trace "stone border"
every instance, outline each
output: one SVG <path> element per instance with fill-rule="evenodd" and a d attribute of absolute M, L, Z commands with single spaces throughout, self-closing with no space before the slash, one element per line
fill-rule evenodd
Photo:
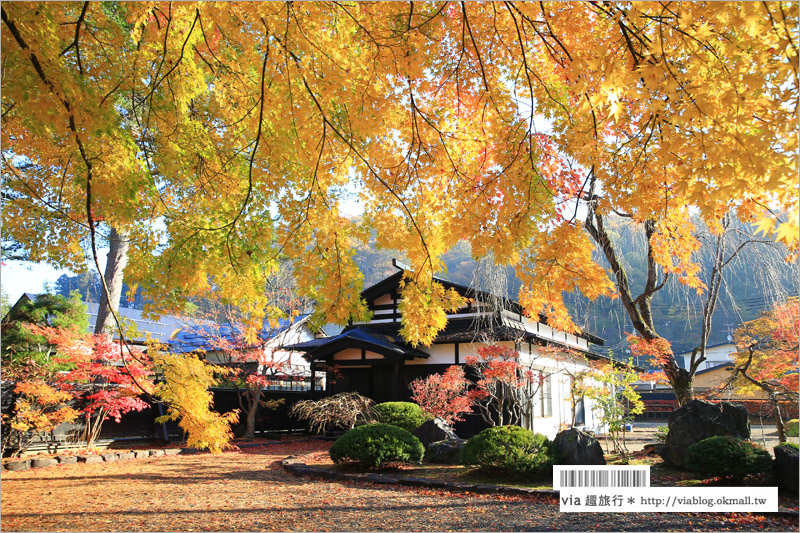
<path fill-rule="evenodd" d="M 196 448 L 168 448 L 164 449 L 124 450 L 117 452 L 102 451 L 103 453 L 79 455 L 58 455 L 54 457 L 34 457 L 27 459 L 14 460 L 3 463 L 2 471 L 23 471 L 31 469 L 49 467 L 64 464 L 89 464 L 108 463 L 123 460 L 134 460 L 152 457 L 157 457 L 199 453 Z"/>
<path fill-rule="evenodd" d="M 92 464 L 115 462 L 121 460 L 135 460 L 153 457 L 158 457 L 182 455 L 192 455 L 204 452 L 196 448 L 189 447 L 175 448 L 140 449 L 136 450 L 128 449 L 121 449 L 117 452 L 111 452 L 106 449 L 95 454 L 77 455 L 57 455 L 53 457 L 33 457 L 9 461 L 2 464 L 2 471 L 23 471 L 31 469 L 55 466 L 62 464 L 75 464 L 79 463 Z M 279 441 L 259 443 L 249 443 L 233 444 L 239 448 L 248 448 L 284 444 L 289 442 L 283 442 Z M 316 441 L 320 439 L 302 439 L 291 442 L 305 442 Z"/>
<path fill-rule="evenodd" d="M 474 484 L 442 481 L 425 478 L 396 476 L 374 473 L 350 473 L 338 472 L 308 465 L 302 462 L 298 456 L 289 456 L 281 461 L 282 467 L 288 472 L 294 475 L 330 481 L 338 481 L 347 480 L 366 483 L 383 484 L 391 484 L 412 487 L 445 490 L 456 492 L 469 492 L 485 494 L 497 494 L 519 496 L 546 496 L 558 499 L 560 491 L 552 489 L 533 489 L 486 484 Z M 799 519 L 800 515 L 799 511 L 779 510 L 777 512 L 751 513 L 752 514 L 782 518 Z"/>
<path fill-rule="evenodd" d="M 485 494 L 498 494 L 520 496 L 544 496 L 558 499 L 559 491 L 551 489 L 534 489 L 487 484 L 477 484 L 450 482 L 419 477 L 397 476 L 375 473 L 351 473 L 337 472 L 305 464 L 296 456 L 290 456 L 280 462 L 283 468 L 291 474 L 327 480 L 348 480 L 368 483 L 387 484 L 462 492 L 471 492 Z"/>

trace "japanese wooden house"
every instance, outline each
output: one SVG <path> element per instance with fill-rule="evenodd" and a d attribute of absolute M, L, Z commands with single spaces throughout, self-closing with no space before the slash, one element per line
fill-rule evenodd
<path fill-rule="evenodd" d="M 491 339 L 492 343 L 514 347 L 519 355 L 519 362 L 531 370 L 541 372 L 543 381 L 532 405 L 533 419 L 524 424 L 539 432 L 553 437 L 560 427 L 575 426 L 596 430 L 600 429 L 588 401 L 571 394 L 573 376 L 587 368 L 591 359 L 608 359 L 589 349 L 593 345 L 603 345 L 603 340 L 588 333 L 572 334 L 552 328 L 543 317 L 534 321 L 524 316 L 521 306 L 517 302 L 505 300 L 501 309 L 484 305 L 489 295 L 442 279 L 435 279 L 447 288 L 453 288 L 470 302 L 467 306 L 448 315 L 448 324 L 429 347 L 412 347 L 404 341 L 399 332 L 401 325 L 399 285 L 404 272 L 400 271 L 363 291 L 362 296 L 374 314 L 369 322 L 349 324 L 340 334 L 282 347 L 287 350 L 304 352 L 311 365 L 311 373 L 326 372 L 327 394 L 354 391 L 371 398 L 377 403 L 389 401 L 410 401 L 409 385 L 414 379 L 441 372 L 451 365 L 464 364 L 466 356 L 477 354 L 477 349 Z M 484 427 L 476 414 L 468 422 L 455 427 L 460 434 L 469 435 Z M 557 346 L 578 357 L 549 357 L 539 351 L 545 345 Z"/>

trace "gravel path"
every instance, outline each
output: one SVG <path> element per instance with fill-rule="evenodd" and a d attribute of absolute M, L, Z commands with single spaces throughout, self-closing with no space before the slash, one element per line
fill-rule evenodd
<path fill-rule="evenodd" d="M 454 493 L 361 484 L 326 482 L 292 477 L 279 467 L 279 460 L 291 454 L 318 451 L 327 445 L 320 443 L 297 443 L 249 449 L 212 456 L 208 454 L 166 457 L 101 464 L 63 465 L 23 472 L 2 472 L 2 531 L 444 531 L 524 531 L 684 531 L 701 530 L 770 531 L 797 530 L 797 523 L 774 520 L 755 522 L 748 516 L 740 516 L 731 521 L 722 515 L 700 514 L 562 514 L 551 500 Z"/>

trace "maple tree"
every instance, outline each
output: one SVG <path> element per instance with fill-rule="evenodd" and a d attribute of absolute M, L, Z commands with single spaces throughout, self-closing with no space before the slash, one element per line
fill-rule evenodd
<path fill-rule="evenodd" d="M 521 424 L 526 420 L 532 425 L 533 415 L 532 410 L 534 397 L 550 374 L 524 366 L 519 361 L 519 354 L 515 349 L 500 345 L 489 345 L 478 348 L 477 355 L 469 356 L 465 359 L 466 364 L 478 378 L 475 385 L 477 407 L 482 419 L 492 426 L 497 426 Z"/>
<path fill-rule="evenodd" d="M 230 386 L 237 390 L 240 409 L 245 422 L 244 438 L 252 439 L 255 435 L 256 417 L 260 408 L 275 408 L 283 403 L 283 399 L 266 401 L 262 399 L 263 391 L 273 382 L 280 379 L 284 380 L 303 375 L 305 370 L 292 363 L 292 353 L 278 349 L 277 345 L 291 342 L 286 334 L 281 334 L 280 323 L 268 324 L 254 339 L 246 334 L 246 329 L 241 325 L 228 324 L 224 326 L 212 325 L 198 326 L 191 328 L 193 334 L 198 336 L 205 341 L 204 350 L 208 360 L 208 352 L 213 352 L 216 362 L 228 370 L 227 375 L 220 378 L 220 386 Z M 290 322 L 284 328 L 292 327 Z"/>
<path fill-rule="evenodd" d="M 696 212 L 714 232 L 729 209 L 796 252 L 798 233 L 797 189 L 797 3 L 521 3 L 167 3 L 6 3 L 2 6 L 4 226 L 11 240 L 27 246 L 30 258 L 68 267 L 82 265 L 85 247 L 96 259 L 99 240 L 127 242 L 115 265 L 126 264 L 124 276 L 171 312 L 210 290 L 231 304 L 251 305 L 256 323 L 270 311 L 259 284 L 284 253 L 306 267 L 295 271 L 300 294 L 316 301 L 316 314 L 338 323 L 365 318 L 368 309 L 359 297 L 362 277 L 353 260 L 354 243 L 366 241 L 373 229 L 378 246 L 401 249 L 411 266 L 403 287 L 403 335 L 412 344 L 429 344 L 459 300 L 432 280 L 444 253 L 463 238 L 478 257 L 490 254 L 515 269 L 525 285 L 519 297 L 532 317 L 544 311 L 553 327 L 575 329 L 561 296 L 569 291 L 620 297 L 637 334 L 648 343 L 659 338 L 650 310 L 651 297 L 671 276 L 703 291 L 693 253 L 698 248 L 689 214 Z M 605 225 L 612 214 L 644 226 L 649 246 L 645 286 L 634 288 Z M 681 402 L 691 395 L 691 379 L 668 354 L 662 366 Z M 342 217 L 341 201 L 355 188 L 365 209 L 362 225 Z M 105 279 L 109 300 L 118 277 Z M 609 267 L 605 269 L 592 255 L 600 249 Z"/>
<path fill-rule="evenodd" d="M 56 361 L 68 367 L 68 371 L 54 374 L 53 379 L 59 386 L 60 391 L 68 393 L 76 400 L 84 421 L 84 439 L 89 449 L 99 436 L 105 420 L 113 419 L 119 424 L 123 415 L 132 411 L 140 411 L 151 407 L 139 397 L 152 391 L 153 366 L 146 354 L 140 353 L 135 356 L 125 352 L 119 344 L 112 341 L 105 335 L 88 335 L 69 329 L 36 326 L 31 324 L 26 326 L 33 334 L 45 337 L 58 351 Z"/>
<path fill-rule="evenodd" d="M 754 320 L 742 324 L 735 332 L 734 341 L 738 349 L 734 356 L 734 371 L 725 386 L 733 386 L 737 392 L 750 397 L 758 393 L 765 394 L 772 408 L 780 442 L 786 442 L 785 427 L 781 404 L 796 404 L 800 399 L 798 379 L 800 368 L 798 361 L 800 318 L 798 314 L 798 300 L 794 298 L 777 304 Z"/>
<path fill-rule="evenodd" d="M 40 380 L 18 383 L 13 390 L 18 396 L 11 412 L 2 413 L 3 428 L 2 443 L 3 455 L 10 446 L 15 446 L 14 455 L 20 455 L 34 440 L 54 430 L 59 424 L 75 420 L 81 413 L 66 404 L 73 398 L 71 394 L 59 390 Z"/>
<path fill-rule="evenodd" d="M 409 385 L 412 392 L 411 398 L 426 413 L 434 417 L 439 418 L 449 425 L 457 421 L 464 421 L 462 414 L 471 413 L 478 394 L 474 389 L 470 388 L 471 383 L 466 377 L 465 369 L 461 366 L 453 365 L 440 374 L 435 373 L 425 377 L 413 380 Z"/>
<path fill-rule="evenodd" d="M 207 449 L 212 453 L 219 453 L 230 446 L 229 442 L 233 439 L 231 424 L 238 421 L 238 409 L 221 415 L 213 410 L 213 393 L 208 389 L 218 383 L 220 377 L 229 373 L 230 369 L 206 363 L 193 353 L 180 354 L 161 351 L 155 344 L 150 349 L 152 360 L 165 379 L 154 387 L 154 394 L 167 405 L 167 414 L 157 418 L 155 422 L 165 422 L 169 420 L 178 420 L 179 427 L 186 432 L 186 446 Z"/>

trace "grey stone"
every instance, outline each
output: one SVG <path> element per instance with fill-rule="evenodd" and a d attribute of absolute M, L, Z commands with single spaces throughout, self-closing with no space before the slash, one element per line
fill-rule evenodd
<path fill-rule="evenodd" d="M 572 428 L 567 430 L 559 432 L 554 439 L 553 443 L 560 456 L 557 463 L 565 465 L 605 465 L 606 463 L 601 445 L 593 436 L 576 428 Z"/>
<path fill-rule="evenodd" d="M 31 468 L 38 468 L 54 466 L 58 464 L 57 459 L 48 457 L 46 458 L 35 458 L 31 460 Z"/>
<path fill-rule="evenodd" d="M 145 458 L 150 456 L 150 451 L 148 450 L 137 450 L 133 452 L 136 459 L 140 459 Z"/>
<path fill-rule="evenodd" d="M 179 448 L 169 448 L 164 450 L 164 454 L 167 456 L 178 455 L 183 451 Z"/>
<path fill-rule="evenodd" d="M 153 449 L 155 450 L 150 450 L 150 456 L 153 457 L 159 457 L 164 456 L 164 450 L 158 449 Z"/>
<path fill-rule="evenodd" d="M 457 438 L 455 439 L 444 440 L 430 443 L 426 448 L 425 459 L 427 462 L 439 464 L 460 464 L 460 453 L 467 441 Z"/>
<path fill-rule="evenodd" d="M 77 457 L 75 456 L 57 456 L 57 459 L 60 464 L 76 464 L 77 462 Z"/>
<path fill-rule="evenodd" d="M 775 460 L 774 466 L 775 470 L 775 479 L 779 488 L 788 492 L 797 493 L 800 486 L 800 462 L 798 449 L 788 446 L 777 446 L 774 448 Z"/>
<path fill-rule="evenodd" d="M 5 469 L 11 471 L 22 471 L 30 469 L 31 465 L 31 460 L 22 460 L 20 461 L 14 461 L 5 463 Z"/>
<path fill-rule="evenodd" d="M 135 458 L 135 454 L 132 452 L 121 452 L 119 453 L 118 454 L 119 460 L 130 460 Z"/>
<path fill-rule="evenodd" d="M 119 457 L 117 453 L 104 453 L 106 454 L 102 454 L 102 457 L 105 462 L 114 462 L 119 460 Z"/>
<path fill-rule="evenodd" d="M 684 468 L 684 460 L 687 449 L 692 445 L 712 436 L 727 435 L 746 440 L 750 439 L 750 428 L 748 411 L 742 406 L 728 402 L 713 403 L 696 399 L 690 401 L 670 414 L 668 420 L 668 432 L 664 446 L 660 451 L 661 457 L 668 463 L 680 468 Z"/>
<path fill-rule="evenodd" d="M 458 440 L 458 437 L 449 425 L 440 418 L 427 421 L 418 427 L 413 433 L 422 443 L 427 448 L 431 443 L 448 440 Z"/>
<path fill-rule="evenodd" d="M 103 462 L 103 457 L 99 455 L 90 455 L 86 456 L 78 456 L 77 459 L 79 463 L 83 463 L 90 464 L 99 463 Z"/>

